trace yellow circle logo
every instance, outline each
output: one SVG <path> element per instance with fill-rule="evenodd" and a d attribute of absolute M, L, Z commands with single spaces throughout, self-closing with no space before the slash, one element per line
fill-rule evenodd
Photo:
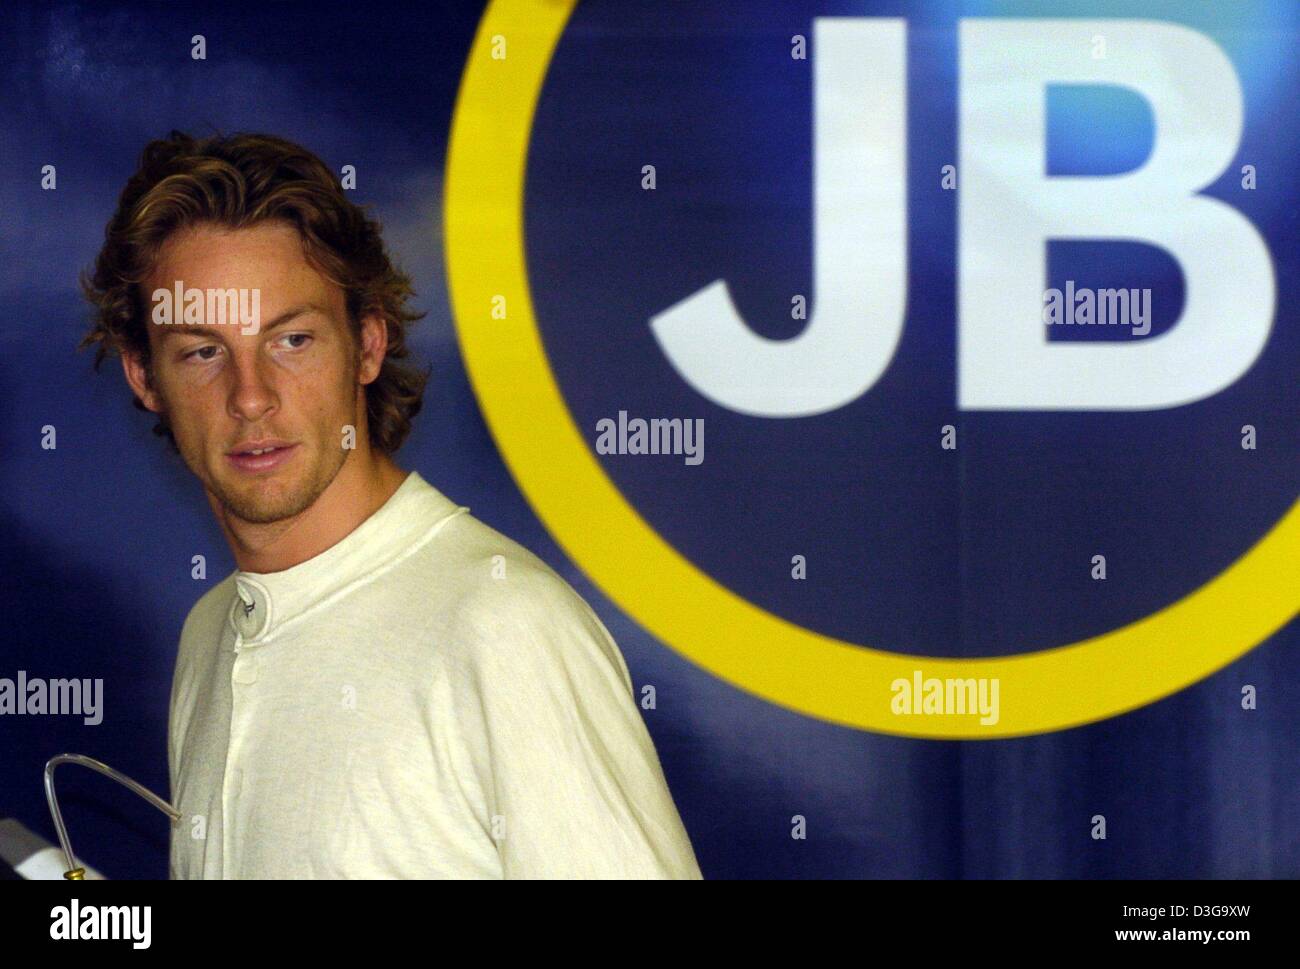
<path fill-rule="evenodd" d="M 527 280 L 523 207 L 526 163 L 534 111 L 556 45 L 575 5 L 572 1 L 524 4 L 495 0 L 484 15 L 470 54 L 453 118 L 445 191 L 445 226 L 450 294 L 463 354 L 483 413 L 510 471 L 541 520 L 567 553 L 615 603 L 661 640 L 712 673 L 773 703 L 839 724 L 895 735 L 955 739 L 991 739 L 1049 732 L 1102 720 L 1162 699 L 1218 671 L 1285 626 L 1300 610 L 1300 500 L 1248 553 L 1204 586 L 1159 611 L 1104 635 L 1043 651 L 985 659 L 957 659 L 892 653 L 819 635 L 759 608 L 704 574 L 659 536 L 608 479 L 567 409 L 540 339 Z M 897 713 L 898 684 L 921 684 L 919 669 L 927 683 L 997 683 L 1001 715 L 991 724 L 975 714 L 912 717 Z M 492 58 L 495 37 L 509 38 L 509 57 Z M 509 308 L 508 320 L 492 319 L 492 307 L 502 297 Z"/>

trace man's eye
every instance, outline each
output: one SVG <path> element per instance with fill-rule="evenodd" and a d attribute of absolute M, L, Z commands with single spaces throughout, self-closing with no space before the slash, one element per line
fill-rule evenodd
<path fill-rule="evenodd" d="M 213 351 L 214 355 L 219 348 L 213 345 L 205 345 L 195 350 L 182 354 L 183 359 L 187 359 L 196 358 L 203 361 L 209 361 L 213 359 L 212 355 L 202 356 L 208 351 Z"/>
<path fill-rule="evenodd" d="M 295 333 L 289 334 L 282 338 L 287 341 L 291 340 L 300 339 L 304 341 L 310 341 L 313 337 L 307 333 Z M 291 345 L 290 349 L 300 349 L 306 346 L 306 342 Z"/>

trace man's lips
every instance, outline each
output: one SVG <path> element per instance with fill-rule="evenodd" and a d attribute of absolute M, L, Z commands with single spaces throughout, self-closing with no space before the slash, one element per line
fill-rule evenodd
<path fill-rule="evenodd" d="M 245 472 L 254 473 L 273 469 L 289 459 L 296 450 L 298 445 L 280 441 L 252 442 L 238 446 L 226 455 L 228 460 L 236 469 Z M 259 454 L 250 453 L 254 451 L 264 452 Z"/>

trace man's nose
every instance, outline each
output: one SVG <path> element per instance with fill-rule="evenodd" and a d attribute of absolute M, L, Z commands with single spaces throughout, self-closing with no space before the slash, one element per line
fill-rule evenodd
<path fill-rule="evenodd" d="M 232 416 L 247 421 L 258 421 L 278 405 L 278 394 L 274 385 L 273 367 L 268 363 L 251 357 L 236 360 L 231 370 L 232 378 L 229 400 L 229 409 Z"/>

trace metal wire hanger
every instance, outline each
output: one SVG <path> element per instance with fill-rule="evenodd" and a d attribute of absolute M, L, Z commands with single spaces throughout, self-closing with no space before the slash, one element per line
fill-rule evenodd
<path fill-rule="evenodd" d="M 69 867 L 63 878 L 70 880 L 84 880 L 85 869 L 77 864 L 56 798 L 53 778 L 55 768 L 62 763 L 74 763 L 91 768 L 119 782 L 169 816 L 173 825 L 181 819 L 182 815 L 175 807 L 129 777 L 99 761 L 85 755 L 64 753 L 56 756 L 47 761 L 44 772 L 44 782 L 47 801 L 60 843 Z"/>

